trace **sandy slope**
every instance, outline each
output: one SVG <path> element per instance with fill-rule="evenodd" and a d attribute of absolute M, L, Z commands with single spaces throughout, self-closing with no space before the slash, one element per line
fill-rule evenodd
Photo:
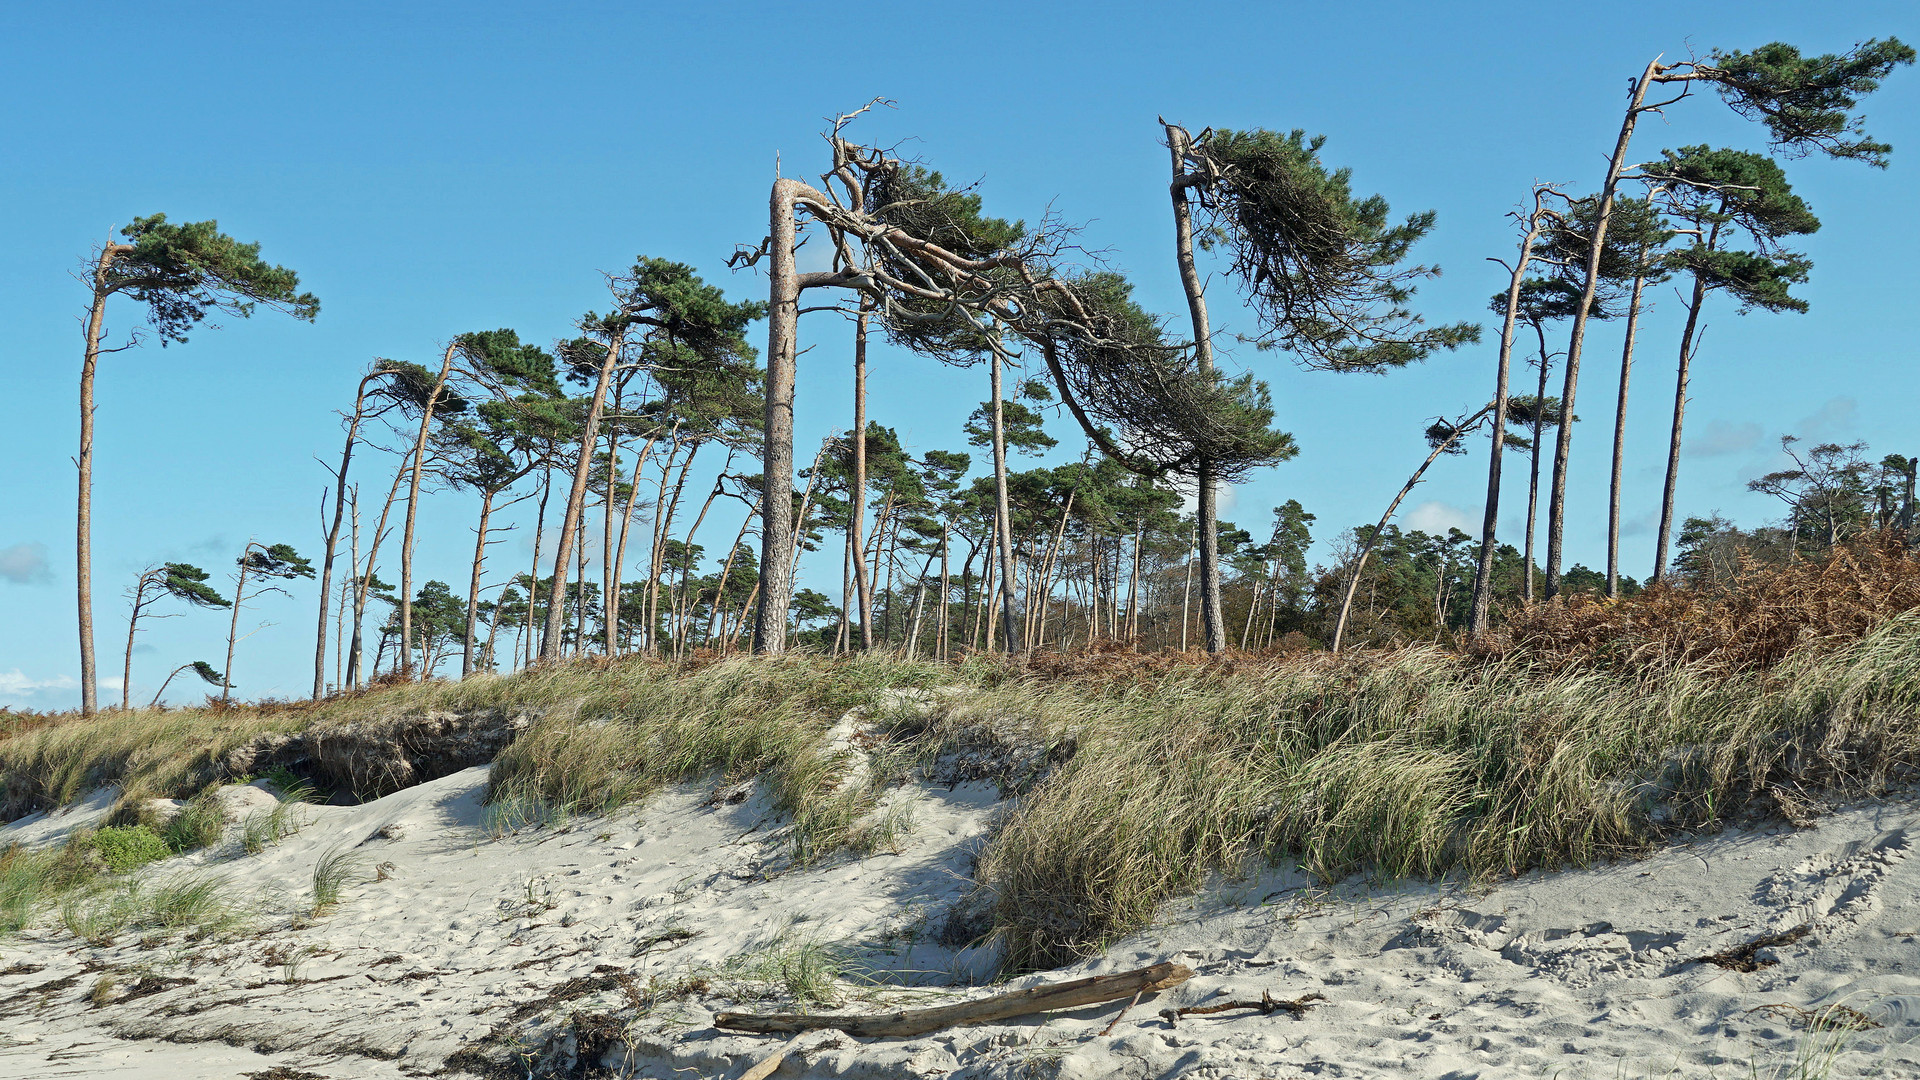
<path fill-rule="evenodd" d="M 915 821 L 897 853 L 793 869 L 780 826 L 755 796 L 729 803 L 704 786 L 670 790 L 638 812 L 495 836 L 481 802 L 487 771 L 478 767 L 356 807 L 309 807 L 303 830 L 255 857 L 228 847 L 150 867 L 148 874 L 217 873 L 257 906 L 261 934 L 228 943 L 83 946 L 50 925 L 0 944 L 0 1077 L 138 1076 L 164 1080 L 257 1076 L 276 1066 L 327 1078 L 424 1076 L 522 1048 L 565 1071 L 576 1013 L 613 1016 L 608 1064 L 640 1077 L 737 1076 L 781 1040 L 716 1033 L 713 1010 L 784 1008 L 753 996 L 736 958 L 782 941 L 832 944 L 893 985 L 847 988 L 853 1010 L 930 1004 L 991 990 L 938 990 L 986 970 L 990 957 L 944 949 L 930 940 L 999 804 L 992 786 L 913 784 L 894 793 Z M 1838 809 L 1811 829 L 1727 833 L 1638 862 L 1522 879 L 1491 889 L 1349 882 L 1327 891 L 1285 871 L 1227 882 L 1087 964 L 1014 985 L 1179 959 L 1200 973 L 1190 983 L 1138 1005 L 1104 1038 L 1118 1005 L 902 1040 L 858 1040 L 828 1032 L 803 1037 L 780 1077 L 1516 1077 L 1775 1076 L 1826 1042 L 1772 1004 L 1814 1008 L 1841 1000 L 1885 1022 L 1883 1029 L 1845 1036 L 1834 1075 L 1920 1076 L 1920 861 L 1906 858 L 1920 831 L 1920 804 L 1888 802 Z M 1242 1013 L 1167 1022 L 1160 1009 L 1253 996 L 1320 992 L 1328 999 L 1303 1019 Z M 361 855 L 363 872 L 338 909 L 306 923 L 314 863 L 336 850 Z M 1695 957 L 1806 924 L 1809 936 L 1758 956 L 1778 962 L 1747 974 L 1689 961 Z M 103 800 L 0 828 L 0 841 L 50 842 L 104 810 Z M 123 988 L 143 975 L 184 981 L 95 1008 L 88 992 L 110 970 Z M 632 1001 L 686 976 L 705 976 L 707 990 L 633 1016 Z"/>

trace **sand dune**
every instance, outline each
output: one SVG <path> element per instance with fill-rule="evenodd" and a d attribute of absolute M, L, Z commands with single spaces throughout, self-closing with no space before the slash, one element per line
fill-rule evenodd
<path fill-rule="evenodd" d="M 482 804 L 487 772 L 481 766 L 357 806 L 304 806 L 305 827 L 255 856 L 226 845 L 148 867 L 145 875 L 216 874 L 252 906 L 256 933 L 230 941 L 82 944 L 50 923 L 0 943 L 0 1077 L 339 1078 L 451 1075 L 512 1059 L 558 1075 L 588 1075 L 589 1063 L 632 1077 L 737 1077 L 785 1039 L 716 1032 L 715 1011 L 783 1011 L 777 966 L 839 956 L 841 1006 L 853 1012 L 936 1004 L 1006 988 L 970 987 L 992 970 L 992 955 L 934 940 L 1002 803 L 992 785 L 915 783 L 895 790 L 883 811 L 912 821 L 895 851 L 795 868 L 779 820 L 754 792 L 691 785 L 664 792 L 636 812 L 516 829 Z M 1616 1077 L 1920 1075 L 1920 863 L 1907 858 L 1920 829 L 1920 805 L 1899 801 L 1840 807 L 1809 828 L 1767 827 L 1704 838 L 1641 861 L 1527 877 L 1488 888 L 1353 880 L 1326 887 L 1283 869 L 1226 880 L 1083 965 L 1015 980 L 1013 986 L 1178 960 L 1198 972 L 1190 982 L 1137 1004 L 1104 1036 L 1124 1002 L 893 1041 L 818 1032 L 798 1039 L 779 1077 Z M 1326 996 L 1302 1018 L 1234 1011 L 1169 1021 L 1161 1011 L 1262 994 Z M 105 812 L 105 795 L 60 814 L 35 816 L 0 829 L 0 842 L 51 843 Z M 346 851 L 358 864 L 339 906 L 308 919 L 316 862 Z M 1805 927 L 1796 941 L 1754 951 L 1752 972 L 1697 962 L 1695 958 Z M 1842 1003 L 1885 1026 L 1863 1031 L 1809 1031 L 1809 1012 Z M 103 975 L 119 989 L 91 1001 Z"/>

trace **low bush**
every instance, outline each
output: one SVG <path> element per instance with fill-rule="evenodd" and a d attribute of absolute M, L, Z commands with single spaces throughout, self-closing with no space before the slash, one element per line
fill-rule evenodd
<path fill-rule="evenodd" d="M 143 824 L 139 825 L 101 828 L 85 838 L 84 844 L 99 854 L 108 868 L 116 872 L 125 873 L 146 864 L 166 858 L 173 853 L 165 839 L 151 827 Z"/>

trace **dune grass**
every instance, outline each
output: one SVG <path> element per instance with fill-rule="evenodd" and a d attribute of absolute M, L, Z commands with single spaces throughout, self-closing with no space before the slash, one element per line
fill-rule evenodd
<path fill-rule="evenodd" d="M 404 686 L 297 708 L 117 715 L 39 726 L 0 742 L 0 771 L 9 786 L 74 796 L 103 779 L 171 795 L 201 790 L 223 750 L 257 733 L 442 710 L 522 710 L 539 718 L 494 761 L 488 794 L 495 831 L 615 810 L 678 781 L 759 779 L 802 859 L 892 845 L 904 823 L 876 810 L 886 787 L 984 723 L 1056 749 L 1043 781 L 1023 793 L 983 851 L 975 878 L 991 899 L 995 935 L 1014 971 L 1060 965 L 1147 924 L 1167 901 L 1201 888 L 1209 876 L 1287 860 L 1330 878 L 1362 869 L 1391 877 L 1451 873 L 1490 876 L 1640 852 L 1670 835 L 1757 811 L 1796 816 L 1834 794 L 1871 792 L 1920 775 L 1920 611 L 1890 618 L 1864 637 L 1797 649 L 1770 666 L 1747 668 L 1684 660 L 1637 667 L 1530 661 L 1524 650 L 1473 657 L 1429 647 L 1348 655 L 972 658 L 941 666 L 883 654 L 575 663 L 512 676 Z M 846 709 L 870 708 L 872 734 L 856 754 L 825 737 Z M 928 705 L 880 692 L 945 687 Z"/>

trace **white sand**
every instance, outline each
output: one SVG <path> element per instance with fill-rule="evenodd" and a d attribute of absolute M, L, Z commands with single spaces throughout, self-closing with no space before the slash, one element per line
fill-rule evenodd
<path fill-rule="evenodd" d="M 564 1066 L 573 1012 L 631 1016 L 628 991 L 705 972 L 711 988 L 630 1022 L 615 1050 L 621 1076 L 734 1078 L 783 1040 L 715 1032 L 714 1010 L 784 1010 L 780 1001 L 739 1001 L 751 988 L 727 962 L 780 940 L 830 943 L 915 988 L 846 988 L 853 1011 L 935 1004 L 992 989 L 939 989 L 988 969 L 990 957 L 939 948 L 928 929 L 965 889 L 964 874 L 1000 803 L 991 785 L 908 785 L 889 798 L 910 805 L 914 824 L 898 853 L 792 869 L 780 823 L 757 796 L 717 805 L 704 785 L 667 791 L 639 811 L 493 837 L 485 827 L 485 768 L 471 769 L 358 807 L 305 807 L 306 827 L 255 857 L 227 847 L 149 867 L 146 874 L 215 873 L 255 904 L 264 934 L 226 943 L 84 946 L 50 923 L 1 943 L 0 1077 L 238 1078 L 279 1066 L 333 1079 L 427 1075 L 495 1031 Z M 1122 1003 L 903 1040 L 859 1040 L 829 1032 L 803 1037 L 779 1077 L 1501 1077 L 1779 1076 L 1835 1039 L 1760 1006 L 1849 1004 L 1886 1025 L 1841 1038 L 1832 1076 L 1920 1077 L 1920 860 L 1908 860 L 1910 830 L 1920 837 L 1920 805 L 1904 801 L 1840 808 L 1811 828 L 1729 832 L 1637 862 L 1521 879 L 1492 889 L 1351 882 L 1325 891 L 1286 871 L 1223 883 L 1086 965 L 1014 981 L 1016 986 L 1179 959 L 1200 973 L 1189 983 L 1139 1004 L 1105 1037 L 1099 1036 Z M 1237 1012 L 1167 1023 L 1160 1009 L 1261 995 L 1289 998 L 1316 991 L 1329 999 L 1302 1019 Z M 337 850 L 362 856 L 362 871 L 338 908 L 294 929 L 289 919 L 310 903 L 315 862 Z M 1806 923 L 1809 937 L 1760 955 L 1779 962 L 1747 974 L 1688 960 Z M 51 842 L 105 810 L 99 798 L 85 807 L 0 828 L 0 841 Z M 95 1008 L 88 994 L 109 970 L 123 988 L 144 974 L 193 981 Z"/>

